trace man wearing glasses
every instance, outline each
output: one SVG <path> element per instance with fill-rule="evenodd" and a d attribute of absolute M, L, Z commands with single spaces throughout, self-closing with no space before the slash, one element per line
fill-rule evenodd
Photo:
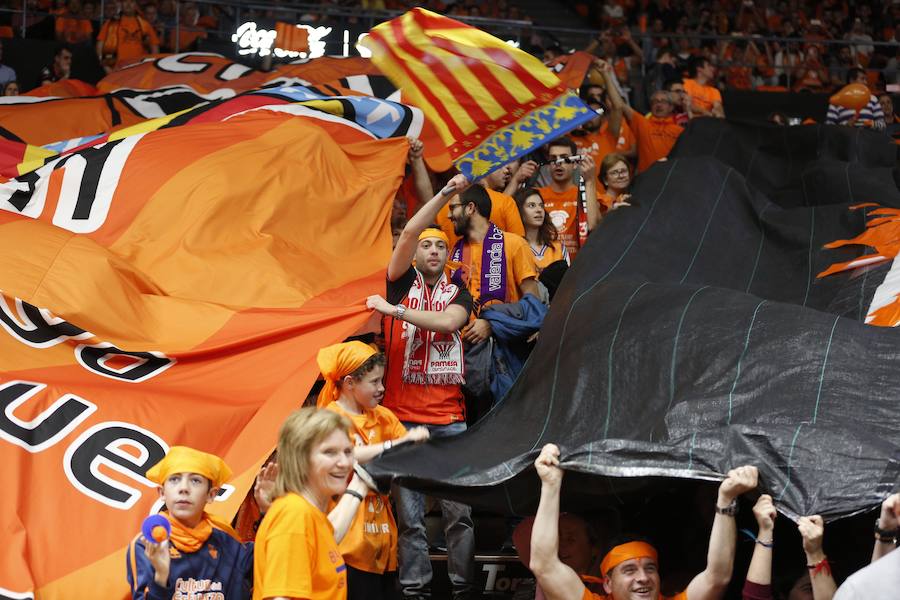
<path fill-rule="evenodd" d="M 608 63 L 603 63 L 600 67 L 606 81 L 611 104 L 614 108 L 622 111 L 637 139 L 638 157 L 637 173 L 641 173 L 658 160 L 667 157 L 684 128 L 677 124 L 673 115 L 675 107 L 670 92 L 661 90 L 654 92 L 651 98 L 651 117 L 645 117 L 627 105 L 615 86 L 610 84 L 614 75 Z"/>

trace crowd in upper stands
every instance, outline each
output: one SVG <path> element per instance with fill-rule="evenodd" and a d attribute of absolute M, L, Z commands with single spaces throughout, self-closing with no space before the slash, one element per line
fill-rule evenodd
<path fill-rule="evenodd" d="M 383 293 L 368 297 L 367 307 L 382 316 L 378 351 L 357 341 L 323 349 L 318 358 L 324 382 L 318 405 L 340 416 L 315 417 L 311 411 L 290 417 L 279 442 L 279 479 L 269 467 L 255 496 L 258 532 L 255 570 L 245 559 L 238 577 L 256 577 L 255 597 L 341 598 L 349 590 L 352 598 L 426 598 L 432 578 L 425 523 L 425 497 L 397 485 L 389 498 L 364 481 L 366 473 L 352 468 L 398 446 L 461 433 L 502 398 L 525 361 L 564 273 L 607 214 L 641 203 L 632 190 L 635 178 L 667 156 L 691 119 L 727 117 L 723 89 L 831 92 L 851 82 L 865 85 L 873 96 L 863 111 L 847 113 L 840 104 L 829 110 L 828 121 L 882 130 L 898 123 L 888 87 L 900 78 L 900 2 L 712 1 L 622 1 L 572 5 L 599 34 L 584 48 L 564 47 L 537 27 L 526 30 L 524 47 L 551 64 L 575 49 L 595 55 L 578 94 L 597 116 L 574 132 L 470 185 L 463 176 L 428 171 L 420 141 L 411 139 L 407 175 L 391 216 L 395 242 Z M 229 6 L 164 0 L 106 2 L 106 15 L 90 0 L 28 0 L 28 14 L 10 13 L 0 23 L 11 37 L 24 25 L 30 34 L 64 43 L 39 79 L 50 83 L 70 76 L 73 46 L 89 46 L 106 69 L 161 51 L 197 49 L 206 37 L 235 29 L 239 15 Z M 591 535 L 587 522 L 575 517 L 575 532 L 563 540 L 559 500 L 562 479 L 557 446 L 546 446 L 534 465 L 541 481 L 539 512 L 518 550 L 535 573 L 541 596 L 551 600 L 661 598 L 658 549 L 645 539 Z M 875 528 L 874 566 L 888 573 L 873 584 L 864 570 L 839 593 L 823 548 L 824 524 L 816 514 L 798 519 L 807 566 L 783 591 L 774 582 L 772 556 L 776 515 L 772 499 L 764 494 L 752 509 L 758 527 L 743 596 L 749 600 L 813 598 L 817 600 L 896 597 L 900 552 L 893 551 L 900 533 L 900 496 L 886 500 Z M 745 576 L 735 568 L 737 498 L 757 487 L 756 468 L 736 465 L 704 507 L 710 510 L 706 567 L 672 590 L 679 599 L 721 598 L 732 578 Z M 474 523 L 468 505 L 441 500 L 454 599 L 475 598 Z M 132 545 L 129 576 L 136 599 L 149 592 L 170 598 L 175 577 L 195 576 L 173 563 L 148 539 Z M 450 15 L 515 20 L 528 18 L 513 3 L 431 0 L 422 6 Z M 177 504 L 177 485 L 199 487 L 192 494 L 211 501 L 225 467 L 201 481 L 158 474 L 163 498 Z M 270 24 L 282 19 L 324 24 L 331 17 L 286 11 L 274 1 L 270 10 L 248 9 L 239 18 Z M 194 539 L 202 511 L 183 511 L 191 555 L 213 538 Z M 397 0 L 362 0 L 361 9 L 403 10 L 410 4 Z M 4 95 L 19 93 L 14 70 L 0 66 Z M 319 574 L 308 563 L 317 551 L 331 561 Z M 331 452 L 329 466 L 313 469 L 320 446 Z M 301 465 L 287 469 L 287 453 L 302 447 Z M 562 551 L 576 536 L 583 542 L 579 551 Z M 772 121 L 787 125 L 784 115 L 772 114 Z M 307 530 L 291 529 L 301 516 Z"/>

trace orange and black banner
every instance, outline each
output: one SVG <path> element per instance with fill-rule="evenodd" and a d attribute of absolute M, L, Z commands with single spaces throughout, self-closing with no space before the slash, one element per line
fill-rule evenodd
<path fill-rule="evenodd" d="M 391 249 L 390 209 L 403 176 L 408 144 L 403 137 L 381 137 L 356 123 L 349 114 L 313 110 L 301 103 L 266 97 L 252 108 L 207 121 L 136 130 L 45 161 L 40 167 L 0 184 L 0 480 L 6 492 L 0 501 L 0 530 L 6 548 L 0 555 L 0 597 L 60 600 L 127 597 L 123 551 L 146 515 L 157 508 L 158 492 L 143 473 L 173 445 L 191 446 L 223 457 L 236 473 L 211 511 L 230 519 L 249 489 L 259 466 L 272 450 L 283 417 L 302 404 L 317 375 L 316 350 L 353 334 L 369 317 L 364 298 L 381 290 Z M 22 109 L 37 120 L 40 106 L 50 109 L 63 100 L 34 103 Z"/>

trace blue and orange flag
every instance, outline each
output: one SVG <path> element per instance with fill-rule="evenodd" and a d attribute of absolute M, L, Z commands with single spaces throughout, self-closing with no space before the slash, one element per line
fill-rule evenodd
<path fill-rule="evenodd" d="M 456 167 L 472 181 L 594 118 L 596 114 L 564 86 L 560 79 L 537 59 L 476 28 L 420 8 L 416 8 L 399 17 L 376 26 L 361 44 L 372 52 L 372 61 L 402 92 L 406 101 L 420 108 L 438 132 Z"/>

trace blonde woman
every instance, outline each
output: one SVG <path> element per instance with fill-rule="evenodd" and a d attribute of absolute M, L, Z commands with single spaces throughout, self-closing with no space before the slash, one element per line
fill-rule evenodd
<path fill-rule="evenodd" d="M 349 487 L 347 482 L 353 472 L 354 462 L 354 447 L 349 435 L 351 425 L 347 419 L 334 411 L 305 408 L 292 413 L 281 428 L 277 449 L 278 470 L 273 495 L 275 499 L 260 526 L 255 543 L 253 600 L 273 599 L 345 600 L 347 596 L 347 578 L 346 567 L 334 536 L 334 527 L 328 517 L 341 518 L 333 510 L 330 516 L 327 512 L 333 498 L 339 497 L 338 508 L 344 507 L 352 517 L 358 507 L 358 497 L 366 495 L 367 487 L 354 474 Z"/>

